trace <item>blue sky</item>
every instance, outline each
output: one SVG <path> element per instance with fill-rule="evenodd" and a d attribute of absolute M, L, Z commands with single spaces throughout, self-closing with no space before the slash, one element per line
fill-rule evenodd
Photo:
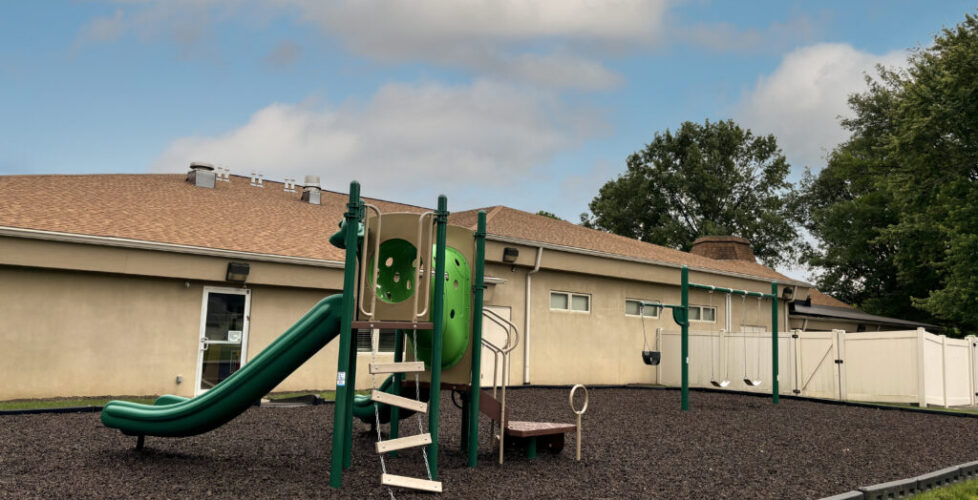
<path fill-rule="evenodd" d="M 209 161 L 245 175 L 256 169 L 271 179 L 318 174 L 326 188 L 343 191 L 355 177 L 368 195 L 430 206 L 444 192 L 455 210 L 503 203 L 527 211 L 548 210 L 575 222 L 601 184 L 623 171 L 625 156 L 643 147 L 657 131 L 677 128 L 682 121 L 733 119 L 759 133 L 775 133 L 797 177 L 805 166 L 821 169 L 824 153 L 846 137 L 836 118 L 846 113 L 845 95 L 863 89 L 863 75 L 879 63 L 899 66 L 912 46 L 926 45 L 941 28 L 959 23 L 975 6 L 965 1 L 767 2 L 588 0 L 521 1 L 237 0 L 6 2 L 0 24 L 0 174 L 183 172 L 191 160 Z"/>

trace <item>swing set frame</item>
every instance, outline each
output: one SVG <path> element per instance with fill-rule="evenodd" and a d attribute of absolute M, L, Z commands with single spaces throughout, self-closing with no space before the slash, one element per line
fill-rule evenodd
<path fill-rule="evenodd" d="M 683 266 L 681 270 L 681 304 L 677 305 L 654 302 L 643 302 L 643 306 L 647 306 L 672 309 L 673 320 L 681 327 L 681 411 L 689 411 L 689 289 L 696 289 L 738 295 L 771 299 L 771 307 L 772 329 L 771 333 L 772 355 L 772 404 L 779 404 L 779 353 L 778 340 L 779 324 L 778 305 L 779 301 L 777 281 L 771 281 L 771 293 L 766 293 L 720 287 L 689 282 L 689 271 L 687 266 Z"/>

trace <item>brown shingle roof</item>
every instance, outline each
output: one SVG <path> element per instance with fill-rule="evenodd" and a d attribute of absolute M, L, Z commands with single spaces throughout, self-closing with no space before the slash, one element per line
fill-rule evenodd
<path fill-rule="evenodd" d="M 251 187 L 247 177 L 232 176 L 230 183 L 218 182 L 214 189 L 196 187 L 186 182 L 184 174 L 120 174 L 116 175 L 48 175 L 0 176 L 0 226 L 155 242 L 274 255 L 341 261 L 344 253 L 328 243 L 328 238 L 336 229 L 345 209 L 347 194 L 328 191 L 322 192 L 322 206 L 300 202 L 300 193 L 284 193 L 282 183 L 266 180 L 264 188 Z M 502 206 L 487 208 L 488 232 L 494 235 L 642 259 L 793 282 L 770 268 L 753 262 L 716 260 L 651 244 Z M 384 212 L 421 212 L 426 208 L 367 198 Z M 451 223 L 474 228 L 478 209 L 451 214 Z"/>
<path fill-rule="evenodd" d="M 347 195 L 328 191 L 322 193 L 322 206 L 300 202 L 300 193 L 284 193 L 282 183 L 266 181 L 264 189 L 250 186 L 248 178 L 232 176 L 230 183 L 218 182 L 214 189 L 196 187 L 186 182 L 183 174 L 140 175 L 54 175 L 0 176 L 0 226 L 110 237 L 276 255 L 342 261 L 343 253 L 328 242 L 344 212 Z M 385 212 L 422 211 L 419 207 L 377 200 L 367 199 Z"/>
<path fill-rule="evenodd" d="M 812 305 L 838 307 L 851 309 L 855 309 L 853 306 L 835 298 L 816 289 L 812 288 L 809 295 Z"/>
<path fill-rule="evenodd" d="M 539 242 L 679 265 L 741 274 L 785 282 L 796 281 L 758 263 L 745 261 L 718 260 L 584 227 L 579 225 L 502 206 L 460 212 L 452 215 L 449 222 L 475 229 L 478 210 L 485 210 L 487 214 L 487 232 L 492 235 Z"/>

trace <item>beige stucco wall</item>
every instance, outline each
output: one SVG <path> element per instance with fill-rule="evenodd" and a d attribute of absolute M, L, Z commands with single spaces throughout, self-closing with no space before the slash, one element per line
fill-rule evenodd
<path fill-rule="evenodd" d="M 675 304 L 680 303 L 680 270 L 544 249 L 540 270 L 531 276 L 530 345 L 529 379 L 531 384 L 619 384 L 655 382 L 655 370 L 641 361 L 643 347 L 642 319 L 624 315 L 625 299 L 640 299 Z M 487 274 L 505 279 L 506 283 L 495 285 L 489 305 L 512 306 L 513 321 L 520 327 L 521 345 L 512 355 L 510 378 L 516 384 L 524 380 L 524 356 L 526 339 L 524 309 L 526 279 L 537 254 L 534 248 L 521 247 L 516 267 L 498 263 L 487 263 Z M 690 290 L 690 305 L 716 306 L 716 322 L 692 322 L 691 329 L 715 330 L 725 328 L 727 314 L 731 315 L 731 330 L 739 330 L 742 324 L 771 328 L 770 301 L 764 300 L 758 313 L 757 298 L 746 298 L 746 308 L 739 296 L 733 296 L 729 312 L 723 294 Z M 717 275 L 692 271 L 689 276 L 692 282 L 724 287 L 770 293 L 770 283 L 741 277 Z M 550 291 L 562 291 L 589 294 L 591 298 L 591 313 L 550 310 Z M 645 319 L 649 347 L 654 345 L 656 328 L 678 329 L 668 309 L 658 319 Z M 788 330 L 786 302 L 779 300 L 779 329 Z M 503 250 L 490 245 L 486 256 L 497 259 Z"/>

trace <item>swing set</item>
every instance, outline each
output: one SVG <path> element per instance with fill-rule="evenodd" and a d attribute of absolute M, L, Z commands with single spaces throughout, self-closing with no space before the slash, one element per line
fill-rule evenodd
<path fill-rule="evenodd" d="M 661 312 L 665 307 L 672 310 L 673 319 L 681 328 L 681 410 L 686 412 L 689 408 L 689 289 L 705 290 L 710 294 L 711 306 L 713 291 L 730 295 L 740 295 L 742 299 L 742 328 L 746 309 L 746 297 L 756 297 L 758 301 L 758 317 L 760 317 L 761 300 L 766 299 L 771 300 L 771 314 L 772 322 L 771 337 L 772 359 L 772 402 L 777 405 L 779 401 L 778 299 L 778 281 L 771 282 L 771 293 L 765 293 L 719 287 L 689 282 L 689 271 L 687 266 L 683 266 L 681 272 L 681 304 L 677 305 L 641 301 L 640 315 L 643 307 L 655 307 Z M 747 349 L 747 337 L 745 332 L 744 341 L 744 383 L 755 388 L 763 382 L 759 379 L 761 338 L 756 339 L 758 352 L 755 358 L 755 378 L 748 373 Z M 726 363 L 722 369 L 725 378 L 719 379 L 716 375 L 716 369 L 713 343 L 711 341 L 711 384 L 717 387 L 726 387 L 730 384 Z M 658 365 L 661 358 L 661 351 L 648 351 L 648 343 L 645 334 L 644 313 L 643 315 L 643 361 L 648 365 Z M 721 330 L 718 341 L 720 349 L 725 353 L 724 332 Z"/>

